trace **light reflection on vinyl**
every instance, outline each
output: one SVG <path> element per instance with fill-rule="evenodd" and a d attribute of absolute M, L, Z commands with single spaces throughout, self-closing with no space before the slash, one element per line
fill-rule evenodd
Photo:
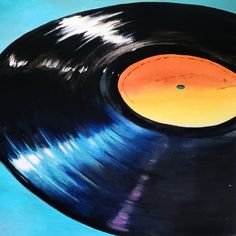
<path fill-rule="evenodd" d="M 235 101 L 236 19 L 234 14 L 210 8 L 176 4 L 140 3 L 122 5 L 79 13 L 49 23 L 23 36 L 7 48 L 0 56 L 0 105 L 1 109 L 0 124 L 1 133 L 0 137 L 1 159 L 16 177 L 31 191 L 58 210 L 75 219 L 98 229 L 118 235 L 197 235 L 235 234 L 235 168 L 236 164 Z"/>

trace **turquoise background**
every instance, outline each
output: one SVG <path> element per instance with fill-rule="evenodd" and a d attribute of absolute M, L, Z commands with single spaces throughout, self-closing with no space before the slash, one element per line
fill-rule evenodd
<path fill-rule="evenodd" d="M 0 164 L 0 236 L 106 236 L 107 234 L 93 229 L 77 222 L 65 216 L 48 205 L 35 196 L 14 179 L 14 177 L 8 172 L 4 166 Z M 110 0 L 0 0 L 0 52 L 17 38 L 36 27 L 55 19 L 80 11 L 111 5 L 138 1 Z M 214 7 L 234 12 L 236 12 L 236 0 L 198 0 L 166 1 L 162 0 L 161 2 L 170 2 L 196 4 Z"/>

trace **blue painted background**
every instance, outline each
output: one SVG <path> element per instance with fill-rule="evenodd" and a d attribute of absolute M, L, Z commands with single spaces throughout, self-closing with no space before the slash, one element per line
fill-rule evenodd
<path fill-rule="evenodd" d="M 104 236 L 109 235 L 88 227 L 73 220 L 65 216 L 46 204 L 24 188 L 21 184 L 17 182 L 11 174 L 0 163 L 0 236 L 89 236 Z M 47 22 L 69 14 L 75 13 L 79 11 L 116 4 L 132 2 L 138 1 L 110 0 L 0 0 L 0 52 L 8 45 L 17 38 L 23 34 Z M 167 1 L 163 0 L 160 2 L 171 2 L 195 4 L 209 6 L 227 10 L 232 12 L 236 12 L 236 0 L 171 0 Z M 144 0 L 142 2 L 150 2 Z"/>

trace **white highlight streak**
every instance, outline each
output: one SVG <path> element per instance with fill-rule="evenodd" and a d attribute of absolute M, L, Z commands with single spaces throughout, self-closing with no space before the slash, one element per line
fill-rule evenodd
<path fill-rule="evenodd" d="M 56 68 L 60 65 L 60 61 L 58 60 L 54 60 L 50 59 L 48 60 L 44 60 L 40 65 L 40 66 L 45 67 L 52 69 Z"/>
<path fill-rule="evenodd" d="M 25 172 L 30 171 L 35 170 L 35 169 L 31 163 L 22 155 L 20 155 L 18 159 L 13 159 L 12 162 L 13 166 L 17 169 L 23 171 L 27 171 Z"/>
<path fill-rule="evenodd" d="M 105 43 L 106 42 L 116 44 L 121 44 L 130 43 L 134 42 L 132 36 L 125 36 L 119 33 L 118 28 L 124 25 L 119 19 L 109 21 L 109 18 L 121 14 L 120 12 L 113 14 L 106 14 L 99 16 L 73 16 L 68 18 L 64 18 L 59 24 L 59 26 L 54 30 L 60 30 L 61 37 L 57 41 L 60 42 L 72 36 L 82 34 L 87 41 L 97 37 L 101 37 Z M 52 33 L 51 31 L 46 34 Z"/>
<path fill-rule="evenodd" d="M 30 154 L 26 157 L 34 164 L 37 165 L 40 163 L 40 159 L 35 155 L 34 154 Z"/>
<path fill-rule="evenodd" d="M 9 65 L 10 67 L 14 67 L 16 68 L 25 66 L 28 62 L 29 61 L 19 60 L 21 61 L 17 60 L 17 59 L 14 54 L 11 54 L 10 58 L 9 56 Z"/>
<path fill-rule="evenodd" d="M 44 151 L 48 156 L 53 157 L 54 157 L 52 152 L 47 148 L 43 148 Z"/>

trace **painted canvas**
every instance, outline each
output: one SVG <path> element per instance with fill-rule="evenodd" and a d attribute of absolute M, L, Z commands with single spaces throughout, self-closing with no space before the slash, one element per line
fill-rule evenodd
<path fill-rule="evenodd" d="M 0 161 L 0 236 L 7 236 L 64 236 L 71 235 L 88 236 L 125 235 L 129 236 L 190 235 L 236 235 L 235 218 L 236 136 L 236 14 L 236 2 L 228 0 L 217 1 L 112 1 L 108 0 L 93 2 L 86 1 L 42 0 L 21 1 L 1 0 L 0 5 L 0 52 Z"/>

